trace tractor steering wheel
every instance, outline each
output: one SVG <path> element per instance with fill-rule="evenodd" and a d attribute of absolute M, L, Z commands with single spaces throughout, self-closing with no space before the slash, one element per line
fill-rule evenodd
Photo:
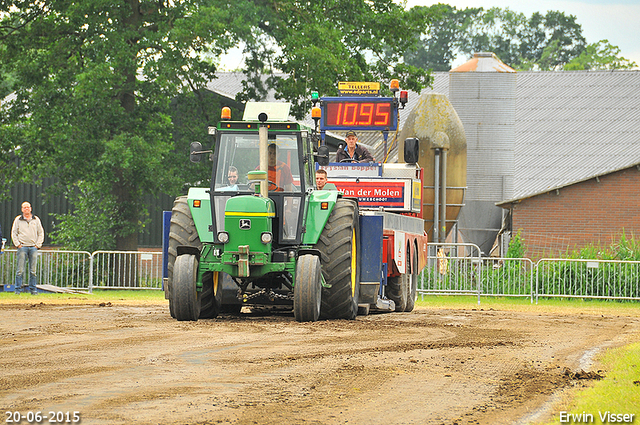
<path fill-rule="evenodd" d="M 269 186 L 268 185 L 269 189 L 267 190 L 272 191 L 284 191 L 284 189 L 280 187 L 274 182 L 269 180 L 268 182 Z M 272 187 L 273 185 L 274 189 L 272 189 Z"/>

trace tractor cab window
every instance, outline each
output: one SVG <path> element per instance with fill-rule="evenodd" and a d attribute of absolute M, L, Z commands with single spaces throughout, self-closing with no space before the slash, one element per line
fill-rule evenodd
<path fill-rule="evenodd" d="M 227 191 L 238 192 L 253 191 L 253 185 L 248 180 L 247 176 L 249 172 L 259 169 L 260 160 L 259 155 L 259 139 L 257 133 L 245 134 L 229 134 L 221 134 L 221 139 L 218 147 L 217 164 L 213 187 L 215 191 Z M 302 187 L 299 163 L 298 139 L 296 135 L 282 134 L 269 134 L 268 154 L 269 168 L 268 174 L 269 180 L 269 191 L 286 192 L 301 192 Z"/>

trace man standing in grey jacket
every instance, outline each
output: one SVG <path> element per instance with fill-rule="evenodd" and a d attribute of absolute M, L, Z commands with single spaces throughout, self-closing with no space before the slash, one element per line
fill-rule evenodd
<path fill-rule="evenodd" d="M 24 269 L 27 256 L 29 261 L 29 290 L 32 295 L 37 295 L 37 285 L 36 271 L 37 253 L 38 249 L 42 247 L 44 240 L 44 230 L 41 222 L 39 218 L 33 214 L 30 202 L 23 202 L 21 208 L 22 214 L 17 216 L 14 220 L 11 233 L 13 243 L 17 248 L 17 269 L 15 283 L 15 293 L 19 294 L 22 289 Z"/>

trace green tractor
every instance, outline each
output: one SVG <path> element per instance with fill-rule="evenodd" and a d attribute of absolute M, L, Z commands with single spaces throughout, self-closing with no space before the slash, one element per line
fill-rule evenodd
<path fill-rule="evenodd" d="M 239 312 L 242 306 L 286 306 L 292 308 L 296 321 L 315 321 L 321 318 L 334 319 L 353 319 L 357 316 L 360 281 L 359 241 L 360 237 L 358 204 L 356 200 L 342 197 L 341 191 L 315 189 L 315 163 L 328 164 L 328 148 L 322 145 L 314 153 L 312 135 L 297 123 L 287 121 L 288 108 L 282 104 L 256 103 L 247 105 L 243 121 L 231 121 L 229 108 L 223 110 L 223 119 L 208 131 L 214 139 L 212 150 L 204 150 L 200 143 L 194 142 L 191 147 L 191 160 L 195 162 L 208 157 L 212 162 L 212 175 L 209 188 L 191 188 L 186 196 L 176 198 L 172 212 L 168 249 L 168 279 L 165 286 L 165 295 L 169 302 L 171 316 L 180 321 L 194 321 L 200 318 L 212 318 L 223 312 Z"/>

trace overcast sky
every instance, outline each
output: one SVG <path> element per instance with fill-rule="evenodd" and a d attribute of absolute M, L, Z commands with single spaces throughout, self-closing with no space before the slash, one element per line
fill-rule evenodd
<path fill-rule="evenodd" d="M 535 11 L 544 14 L 551 9 L 563 12 L 567 15 L 574 15 L 578 24 L 582 25 L 582 33 L 589 45 L 603 39 L 607 39 L 611 44 L 620 48 L 622 56 L 635 62 L 640 66 L 640 32 L 638 28 L 640 24 L 640 0 L 538 0 L 534 1 L 512 0 L 453 0 L 445 1 L 407 0 L 407 8 L 419 5 L 427 6 L 439 3 L 445 3 L 460 9 L 471 7 L 482 7 L 486 9 L 493 7 L 508 8 L 514 11 L 523 13 L 529 18 Z"/>
<path fill-rule="evenodd" d="M 464 9 L 468 7 L 482 7 L 486 9 L 493 7 L 508 8 L 514 11 L 524 13 L 526 17 L 530 17 L 535 11 L 544 14 L 549 10 L 557 10 L 563 12 L 567 15 L 574 15 L 578 24 L 582 25 L 582 33 L 588 44 L 594 43 L 600 40 L 607 39 L 612 45 L 617 46 L 621 49 L 621 56 L 633 61 L 640 67 L 640 4 L 640 0 L 538 0 L 534 1 L 514 0 L 451 0 L 447 1 L 407 0 L 407 8 L 419 5 L 427 6 L 439 3 L 446 3 L 459 9 Z M 221 59 L 221 70 L 233 70 L 242 66 L 242 55 L 240 49 L 236 49 Z M 459 58 L 453 66 L 463 64 L 469 58 Z"/>

